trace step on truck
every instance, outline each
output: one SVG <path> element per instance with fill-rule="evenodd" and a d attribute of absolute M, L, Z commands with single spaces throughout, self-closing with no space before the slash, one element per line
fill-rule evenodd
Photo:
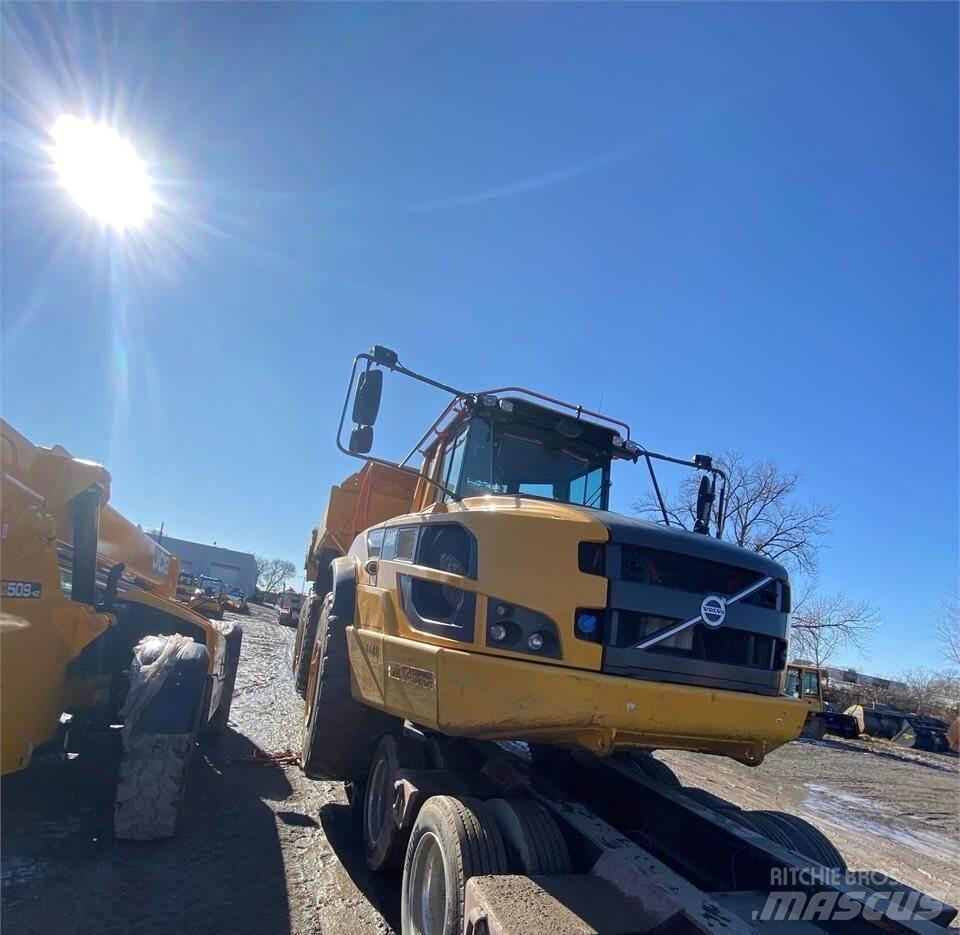
<path fill-rule="evenodd" d="M 837 849 L 813 826 L 784 812 L 745 812 L 701 790 L 684 790 L 653 749 L 681 749 L 726 756 L 750 765 L 800 734 L 809 706 L 782 694 L 789 627 L 790 583 L 781 565 L 722 540 L 726 478 L 707 455 L 681 459 L 647 450 L 633 438 L 628 424 L 515 386 L 480 392 L 462 391 L 404 367 L 393 351 L 379 347 L 355 360 L 337 434 L 340 451 L 366 461 L 361 470 L 332 489 L 323 517 L 310 536 L 304 568 L 314 585 L 300 613 L 293 661 L 296 685 L 305 698 L 302 768 L 313 779 L 343 780 L 360 814 L 367 863 L 376 871 L 402 866 L 401 920 L 403 933 L 584 932 L 749 932 L 785 871 L 822 870 L 804 894 L 821 885 L 853 902 L 851 932 L 876 925 L 858 909 L 871 899 L 889 930 L 934 931 L 954 911 L 934 901 L 927 915 L 896 922 L 895 898 L 922 897 L 893 880 L 890 893 L 856 894 Z M 398 463 L 370 455 L 385 371 L 399 374 L 449 393 L 449 405 Z M 610 473 L 614 462 L 643 463 L 661 505 L 663 525 L 609 512 Z M 670 522 L 653 462 L 681 464 L 702 476 L 691 531 Z M 348 411 L 354 426 L 343 443 Z"/>
<path fill-rule="evenodd" d="M 77 753 L 92 756 L 119 745 L 121 752 L 115 804 L 115 834 L 120 838 L 147 840 L 173 835 L 181 811 L 190 762 L 199 733 L 220 733 L 227 728 L 243 633 L 236 625 L 216 625 L 177 600 L 179 560 L 109 505 L 111 478 L 104 466 L 72 457 L 62 446 L 39 447 L 2 421 L 2 510 L 0 653 L 0 767 L 4 776 L 28 769 L 33 762 Z"/>

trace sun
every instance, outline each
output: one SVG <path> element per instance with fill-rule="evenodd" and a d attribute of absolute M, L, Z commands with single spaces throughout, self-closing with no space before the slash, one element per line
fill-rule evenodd
<path fill-rule="evenodd" d="M 51 152 L 60 183 L 77 205 L 102 224 L 119 231 L 139 228 L 151 215 L 156 201 L 151 178 L 145 164 L 137 155 L 130 143 L 122 138 L 109 126 L 69 115 L 61 115 L 49 131 L 54 143 Z"/>

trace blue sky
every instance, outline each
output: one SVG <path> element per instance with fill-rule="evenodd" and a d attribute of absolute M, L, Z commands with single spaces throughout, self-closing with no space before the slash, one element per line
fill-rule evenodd
<path fill-rule="evenodd" d="M 844 660 L 881 673 L 940 662 L 929 621 L 957 571 L 957 6 L 950 4 L 473 5 L 127 4 L 60 6 L 8 3 L 3 5 L 2 406 L 4 417 L 36 441 L 104 462 L 114 474 L 113 504 L 146 527 L 164 523 L 171 534 L 302 561 L 303 545 L 332 485 L 356 467 L 334 449 L 333 437 L 351 357 L 376 342 L 395 347 L 406 364 L 469 388 L 521 382 L 628 419 L 645 445 L 679 454 L 728 447 L 804 470 L 803 494 L 836 504 L 839 514 L 822 559 L 821 586 L 876 602 L 887 620 L 872 661 Z M 52 182 L 47 131 L 60 113 L 108 117 L 149 162 L 163 209 L 135 236 L 103 235 Z M 390 383 L 378 429 L 378 448 L 389 455 L 409 444 L 434 414 L 440 399 Z M 645 488 L 642 471 L 622 464 L 614 476 L 613 507 L 625 511 Z"/>

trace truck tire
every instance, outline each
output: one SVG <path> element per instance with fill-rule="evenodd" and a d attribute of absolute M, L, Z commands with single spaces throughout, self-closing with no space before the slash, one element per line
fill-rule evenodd
<path fill-rule="evenodd" d="M 571 864 L 569 852 L 557 824 L 547 810 L 537 802 L 520 799 L 493 799 L 484 804 L 496 822 L 502 837 L 510 872 L 523 875 L 558 875 L 571 873 Z"/>
<path fill-rule="evenodd" d="M 401 909 L 401 930 L 404 935 L 427 933 L 443 935 L 462 935 L 464 924 L 465 883 L 474 876 L 508 873 L 508 866 L 502 838 L 496 822 L 483 802 L 469 797 L 433 796 L 423 805 L 412 830 L 404 861 Z"/>
<path fill-rule="evenodd" d="M 214 713 L 202 729 L 204 733 L 221 734 L 226 731 L 230 714 L 240 659 L 243 635 L 242 627 L 238 624 L 234 624 L 222 632 L 225 638 L 224 681 L 218 706 Z"/>
<path fill-rule="evenodd" d="M 767 810 L 758 810 L 742 813 L 747 817 L 749 825 L 772 840 L 828 868 L 846 871 L 847 867 L 845 860 L 829 839 L 815 827 L 797 816 L 782 812 Z"/>
<path fill-rule="evenodd" d="M 209 655 L 204 645 L 188 642 L 181 650 L 175 664 L 158 691 L 147 696 L 150 700 L 124 728 L 123 750 L 117 784 L 114 820 L 115 837 L 127 840 L 153 840 L 173 836 L 182 810 L 189 767 L 203 712 Z M 141 672 L 158 658 L 166 645 L 179 637 L 149 637 L 138 645 L 131 668 L 131 687 L 128 699 L 128 706 L 138 691 L 145 691 L 145 681 L 136 681 Z"/>
<path fill-rule="evenodd" d="M 651 754 L 640 751 L 627 751 L 620 753 L 614 754 L 614 758 L 619 762 L 636 770 L 646 777 L 670 788 L 681 789 L 681 784 L 675 773 L 664 763 L 654 758 Z"/>
<path fill-rule="evenodd" d="M 393 818 L 394 784 L 398 769 L 424 769 L 426 764 L 423 751 L 419 744 L 405 737 L 388 734 L 381 737 L 372 759 L 364 793 L 362 823 L 363 841 L 367 863 L 371 870 L 378 872 L 398 865 L 402 858 L 407 836 L 396 824 Z"/>
<path fill-rule="evenodd" d="M 332 597 L 328 594 L 321 607 L 308 675 L 301 760 L 303 772 L 312 779 L 361 781 L 365 778 L 372 753 L 380 736 L 396 726 L 396 719 L 357 702 L 351 696 L 349 661 L 345 630 L 347 622 L 331 614 Z"/>
<path fill-rule="evenodd" d="M 305 698 L 310 666 L 320 613 L 322 606 L 323 598 L 316 595 L 310 595 L 305 612 L 301 612 L 294 653 L 294 659 L 293 672 L 296 692 L 301 696 Z"/>

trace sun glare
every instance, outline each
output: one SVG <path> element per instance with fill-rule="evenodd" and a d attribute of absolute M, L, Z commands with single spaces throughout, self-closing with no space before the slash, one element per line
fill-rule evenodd
<path fill-rule="evenodd" d="M 151 215 L 155 200 L 151 178 L 144 163 L 137 155 L 130 143 L 122 138 L 111 127 L 63 114 L 55 123 L 50 132 L 53 139 L 52 156 L 60 183 L 78 205 L 100 223 L 120 231 L 138 228 Z"/>

